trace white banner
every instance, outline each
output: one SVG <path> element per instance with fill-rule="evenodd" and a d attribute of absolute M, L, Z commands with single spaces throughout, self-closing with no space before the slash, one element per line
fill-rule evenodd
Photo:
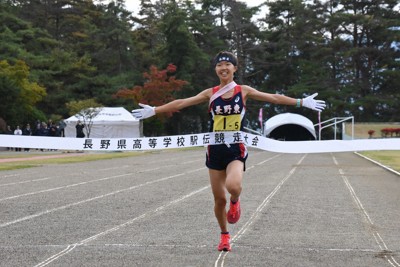
<path fill-rule="evenodd" d="M 246 146 L 274 152 L 285 153 L 315 153 L 338 152 L 378 150 L 400 150 L 400 138 L 368 139 L 346 140 L 301 141 L 279 141 L 256 135 L 244 132 L 212 132 L 208 133 L 155 137 L 127 138 L 74 138 L 26 136 L 4 135 L 0 135 L 0 147 L 12 147 L 31 148 L 48 149 L 71 150 L 100 151 L 131 151 L 154 150 L 203 146 L 219 144 L 228 144 L 243 142 Z"/>

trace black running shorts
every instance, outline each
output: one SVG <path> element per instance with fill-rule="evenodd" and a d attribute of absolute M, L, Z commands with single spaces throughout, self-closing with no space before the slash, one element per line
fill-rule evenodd
<path fill-rule="evenodd" d="M 230 144 L 228 147 L 226 144 L 214 145 L 209 145 L 207 149 L 206 160 L 206 165 L 209 169 L 220 170 L 225 170 L 230 162 L 236 160 L 240 160 L 245 164 L 248 155 L 246 146 L 241 143 L 236 144 Z M 244 166 L 244 172 L 245 170 L 245 165 Z"/>

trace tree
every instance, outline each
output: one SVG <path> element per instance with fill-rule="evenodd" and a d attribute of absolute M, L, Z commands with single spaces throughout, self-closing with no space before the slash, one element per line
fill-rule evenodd
<path fill-rule="evenodd" d="M 136 82 L 131 74 L 136 65 L 134 61 L 133 48 L 131 34 L 132 26 L 130 13 L 123 8 L 123 1 L 113 1 L 105 5 L 100 4 L 95 5 L 93 1 L 77 0 L 47 1 L 17 1 L 19 9 L 19 16 L 30 22 L 35 27 L 40 28 L 53 38 L 52 46 L 41 44 L 40 49 L 34 50 L 35 56 L 43 53 L 47 57 L 41 57 L 40 64 L 31 60 L 26 62 L 35 66 L 36 76 L 47 89 L 49 95 L 40 104 L 40 108 L 47 113 L 55 113 L 63 116 L 68 115 L 64 103 L 77 99 L 97 97 L 95 98 L 104 104 L 111 105 L 120 104 L 110 97 L 118 88 Z M 45 39 L 40 36 L 35 39 L 38 46 Z"/>
<path fill-rule="evenodd" d="M 114 96 L 117 97 L 132 99 L 136 103 L 144 103 L 153 106 L 158 106 L 171 101 L 174 100 L 174 93 L 181 90 L 187 83 L 186 81 L 177 79 L 173 76 L 171 74 L 176 72 L 176 66 L 170 63 L 165 70 L 158 70 L 156 66 L 151 66 L 149 72 L 145 72 L 143 75 L 145 82 L 143 86 L 135 86 L 130 89 L 125 88 L 118 91 Z M 164 123 L 166 118 L 172 116 L 172 113 L 168 113 L 163 116 L 159 116 L 154 120 L 159 120 Z M 160 133 L 159 129 L 149 127 L 147 130 L 145 127 L 145 132 L 150 133 Z M 144 122 L 147 123 L 148 119 Z"/>
<path fill-rule="evenodd" d="M 260 36 L 258 27 L 251 20 L 259 9 L 256 7 L 249 9 L 245 3 L 234 1 L 228 1 L 229 11 L 226 17 L 227 23 L 226 27 L 229 33 L 229 38 L 230 50 L 235 51 L 241 67 L 237 74 L 239 82 L 244 82 L 248 72 L 252 69 L 252 58 L 250 58 L 250 51 L 255 50 Z"/>
<path fill-rule="evenodd" d="M 18 59 L 13 66 L 6 61 L 2 60 L 0 63 L 0 94 L 2 97 L 2 103 L 0 106 L 0 117 L 2 117 L 10 124 L 15 124 L 36 119 L 33 116 L 38 113 L 35 105 L 46 96 L 46 89 L 35 82 L 32 82 L 29 78 L 29 69 L 25 62 Z"/>
<path fill-rule="evenodd" d="M 68 108 L 70 116 L 75 115 L 76 118 L 81 119 L 82 119 L 87 135 L 88 139 L 90 136 L 91 130 L 93 123 L 93 119 L 100 113 L 102 109 L 102 105 L 98 103 L 97 103 L 95 99 L 85 99 L 87 100 L 73 101 L 66 103 L 66 107 Z"/>
<path fill-rule="evenodd" d="M 166 11 L 160 19 L 159 27 L 166 41 L 160 47 L 160 51 L 163 59 L 162 66 L 171 63 L 177 67 L 176 76 L 178 78 L 187 81 L 187 85 L 185 86 L 185 90 L 178 90 L 174 92 L 174 98 L 186 98 L 199 93 L 203 89 L 211 86 L 204 83 L 203 78 L 198 80 L 198 77 L 205 77 L 209 75 L 210 65 L 209 56 L 204 53 L 197 44 L 189 27 L 189 13 L 192 7 L 190 3 L 182 4 L 174 1 L 170 1 L 163 7 Z M 202 130 L 202 121 L 206 121 L 206 113 L 200 110 L 205 108 L 201 106 L 196 106 L 185 110 L 185 113 L 176 113 L 171 117 L 167 123 L 168 131 L 173 133 L 180 132 L 184 129 L 190 132 Z"/>
<path fill-rule="evenodd" d="M 262 91 L 276 92 L 298 97 L 318 91 L 321 98 L 327 100 L 328 107 L 321 115 L 327 118 L 334 116 L 354 115 L 358 121 L 398 121 L 400 106 L 400 38 L 398 8 L 398 0 L 382 0 L 364 1 L 342 0 L 316 1 L 294 0 L 264 1 L 269 11 L 262 21 L 254 19 L 259 7 L 248 8 L 245 1 L 225 0 L 180 1 L 172 0 L 141 0 L 140 17 L 133 17 L 124 7 L 124 0 L 107 1 L 67 0 L 50 1 L 40 0 L 25 1 L 19 0 L 2 0 L 0 4 L 0 60 L 6 60 L 13 67 L 17 61 L 23 61 L 29 69 L 28 82 L 37 84 L 46 89 L 47 94 L 34 104 L 32 112 L 27 113 L 7 101 L 8 110 L 7 116 L 25 114 L 36 119 L 68 115 L 65 103 L 76 100 L 96 98 L 101 105 L 134 107 L 135 103 L 126 98 L 111 98 L 120 88 L 133 88 L 148 81 L 142 74 L 154 66 L 159 69 L 171 63 L 177 67 L 174 78 L 186 81 L 185 90 L 170 92 L 173 99 L 191 96 L 206 88 L 210 88 L 218 82 L 210 63 L 214 55 L 221 50 L 231 50 L 239 56 L 238 82 L 250 85 Z M 173 133 L 206 131 L 208 119 L 205 105 L 199 105 L 165 118 L 162 122 L 166 132 Z M 14 88 L 1 92 L 5 99 L 17 99 L 21 90 L 9 76 L 3 75 L 0 82 L 2 88 Z M 257 125 L 257 112 L 261 104 L 248 101 L 249 118 Z M 278 112 L 295 111 L 290 107 L 276 106 L 269 111 L 270 115 Z M 158 119 L 159 125 L 148 127 L 154 130 L 162 124 Z"/>
<path fill-rule="evenodd" d="M 393 119 L 398 113 L 398 94 L 392 89 L 397 88 L 395 78 L 399 70 L 398 66 L 399 50 L 395 45 L 398 39 L 399 32 L 394 25 L 399 25 L 399 17 L 394 8 L 397 2 L 392 0 L 382 1 L 299 1 L 284 1 L 269 2 L 270 14 L 265 20 L 268 26 L 265 39 L 269 40 L 266 61 L 271 65 L 267 70 L 268 78 L 265 84 L 269 84 L 269 88 L 282 88 L 281 92 L 293 95 L 298 95 L 303 92 L 311 93 L 315 91 L 320 92 L 320 97 L 327 100 L 328 108 L 322 115 L 327 117 L 349 115 L 354 115 L 356 120 L 363 121 Z"/>
<path fill-rule="evenodd" d="M 310 33 L 313 30 L 309 28 L 310 24 L 304 22 L 306 9 L 301 0 L 296 0 L 292 1 L 284 0 L 283 1 L 269 2 L 268 5 L 270 12 L 264 20 L 267 26 L 266 31 L 262 33 L 264 42 L 261 45 L 264 51 L 259 54 L 260 59 L 255 61 L 254 68 L 257 72 L 258 79 L 263 79 L 262 85 L 267 91 L 285 94 L 289 94 L 290 88 L 299 82 L 303 70 L 299 67 L 301 59 L 307 58 L 304 48 L 307 38 L 311 37 Z M 290 110 L 290 107 L 282 106 L 276 106 L 268 112 L 272 115 Z M 304 28 L 298 33 L 295 29 L 302 23 Z M 296 97 L 292 91 L 290 95 Z M 307 93 L 306 90 L 300 93 Z M 302 97 L 298 93 L 297 97 Z"/>

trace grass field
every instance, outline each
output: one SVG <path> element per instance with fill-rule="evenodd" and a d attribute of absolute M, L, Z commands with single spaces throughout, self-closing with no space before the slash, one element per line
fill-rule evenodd
<path fill-rule="evenodd" d="M 369 138 L 368 130 L 374 130 L 375 132 L 371 138 L 382 138 L 381 129 L 386 128 L 400 128 L 400 123 L 354 123 L 354 138 L 359 139 L 365 139 Z M 395 150 L 393 151 L 368 151 L 360 153 L 361 154 L 368 157 L 389 167 L 399 172 L 400 172 L 400 150 Z M 345 123 L 345 133 L 351 137 L 351 123 Z"/>
<path fill-rule="evenodd" d="M 375 132 L 372 137 L 373 138 L 380 138 L 382 137 L 381 133 L 381 129 L 386 128 L 400 128 L 400 123 L 355 123 L 354 126 L 354 137 L 363 139 L 364 138 L 369 138 L 369 134 L 368 133 L 369 130 L 374 130 Z M 345 123 L 345 133 L 350 136 L 351 136 L 351 132 L 352 126 L 351 128 L 351 123 Z"/>
<path fill-rule="evenodd" d="M 115 152 L 111 153 L 109 152 L 107 153 L 85 153 L 79 156 L 67 157 L 52 158 L 32 160 L 32 159 L 25 160 L 13 162 L 3 162 L 0 166 L 0 170 L 8 170 L 26 168 L 35 167 L 40 166 L 46 164 L 64 164 L 80 162 L 110 159 L 125 157 L 131 157 L 139 155 L 144 152 Z M 33 153 L 25 154 L 27 153 L 19 154 L 13 154 L 7 153 L 7 155 L 0 155 L 0 159 L 8 158 L 32 158 L 45 155 L 42 153 Z"/>
<path fill-rule="evenodd" d="M 361 153 L 359 153 L 378 162 L 398 172 L 400 172 L 400 151 L 366 151 Z"/>

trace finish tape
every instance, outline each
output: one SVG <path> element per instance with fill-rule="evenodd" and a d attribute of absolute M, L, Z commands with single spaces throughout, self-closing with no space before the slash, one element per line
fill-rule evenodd
<path fill-rule="evenodd" d="M 80 138 L 58 137 L 23 136 L 19 135 L 0 135 L 0 147 L 12 147 L 46 149 L 96 151 L 137 151 L 182 148 L 224 144 L 228 145 L 234 143 L 244 143 L 246 146 L 268 151 L 282 153 L 318 153 L 341 152 L 357 151 L 380 150 L 400 150 L 400 138 L 365 139 L 347 140 L 298 141 L 279 141 L 250 133 L 242 132 L 212 132 L 208 133 L 154 137 L 126 138 Z"/>

